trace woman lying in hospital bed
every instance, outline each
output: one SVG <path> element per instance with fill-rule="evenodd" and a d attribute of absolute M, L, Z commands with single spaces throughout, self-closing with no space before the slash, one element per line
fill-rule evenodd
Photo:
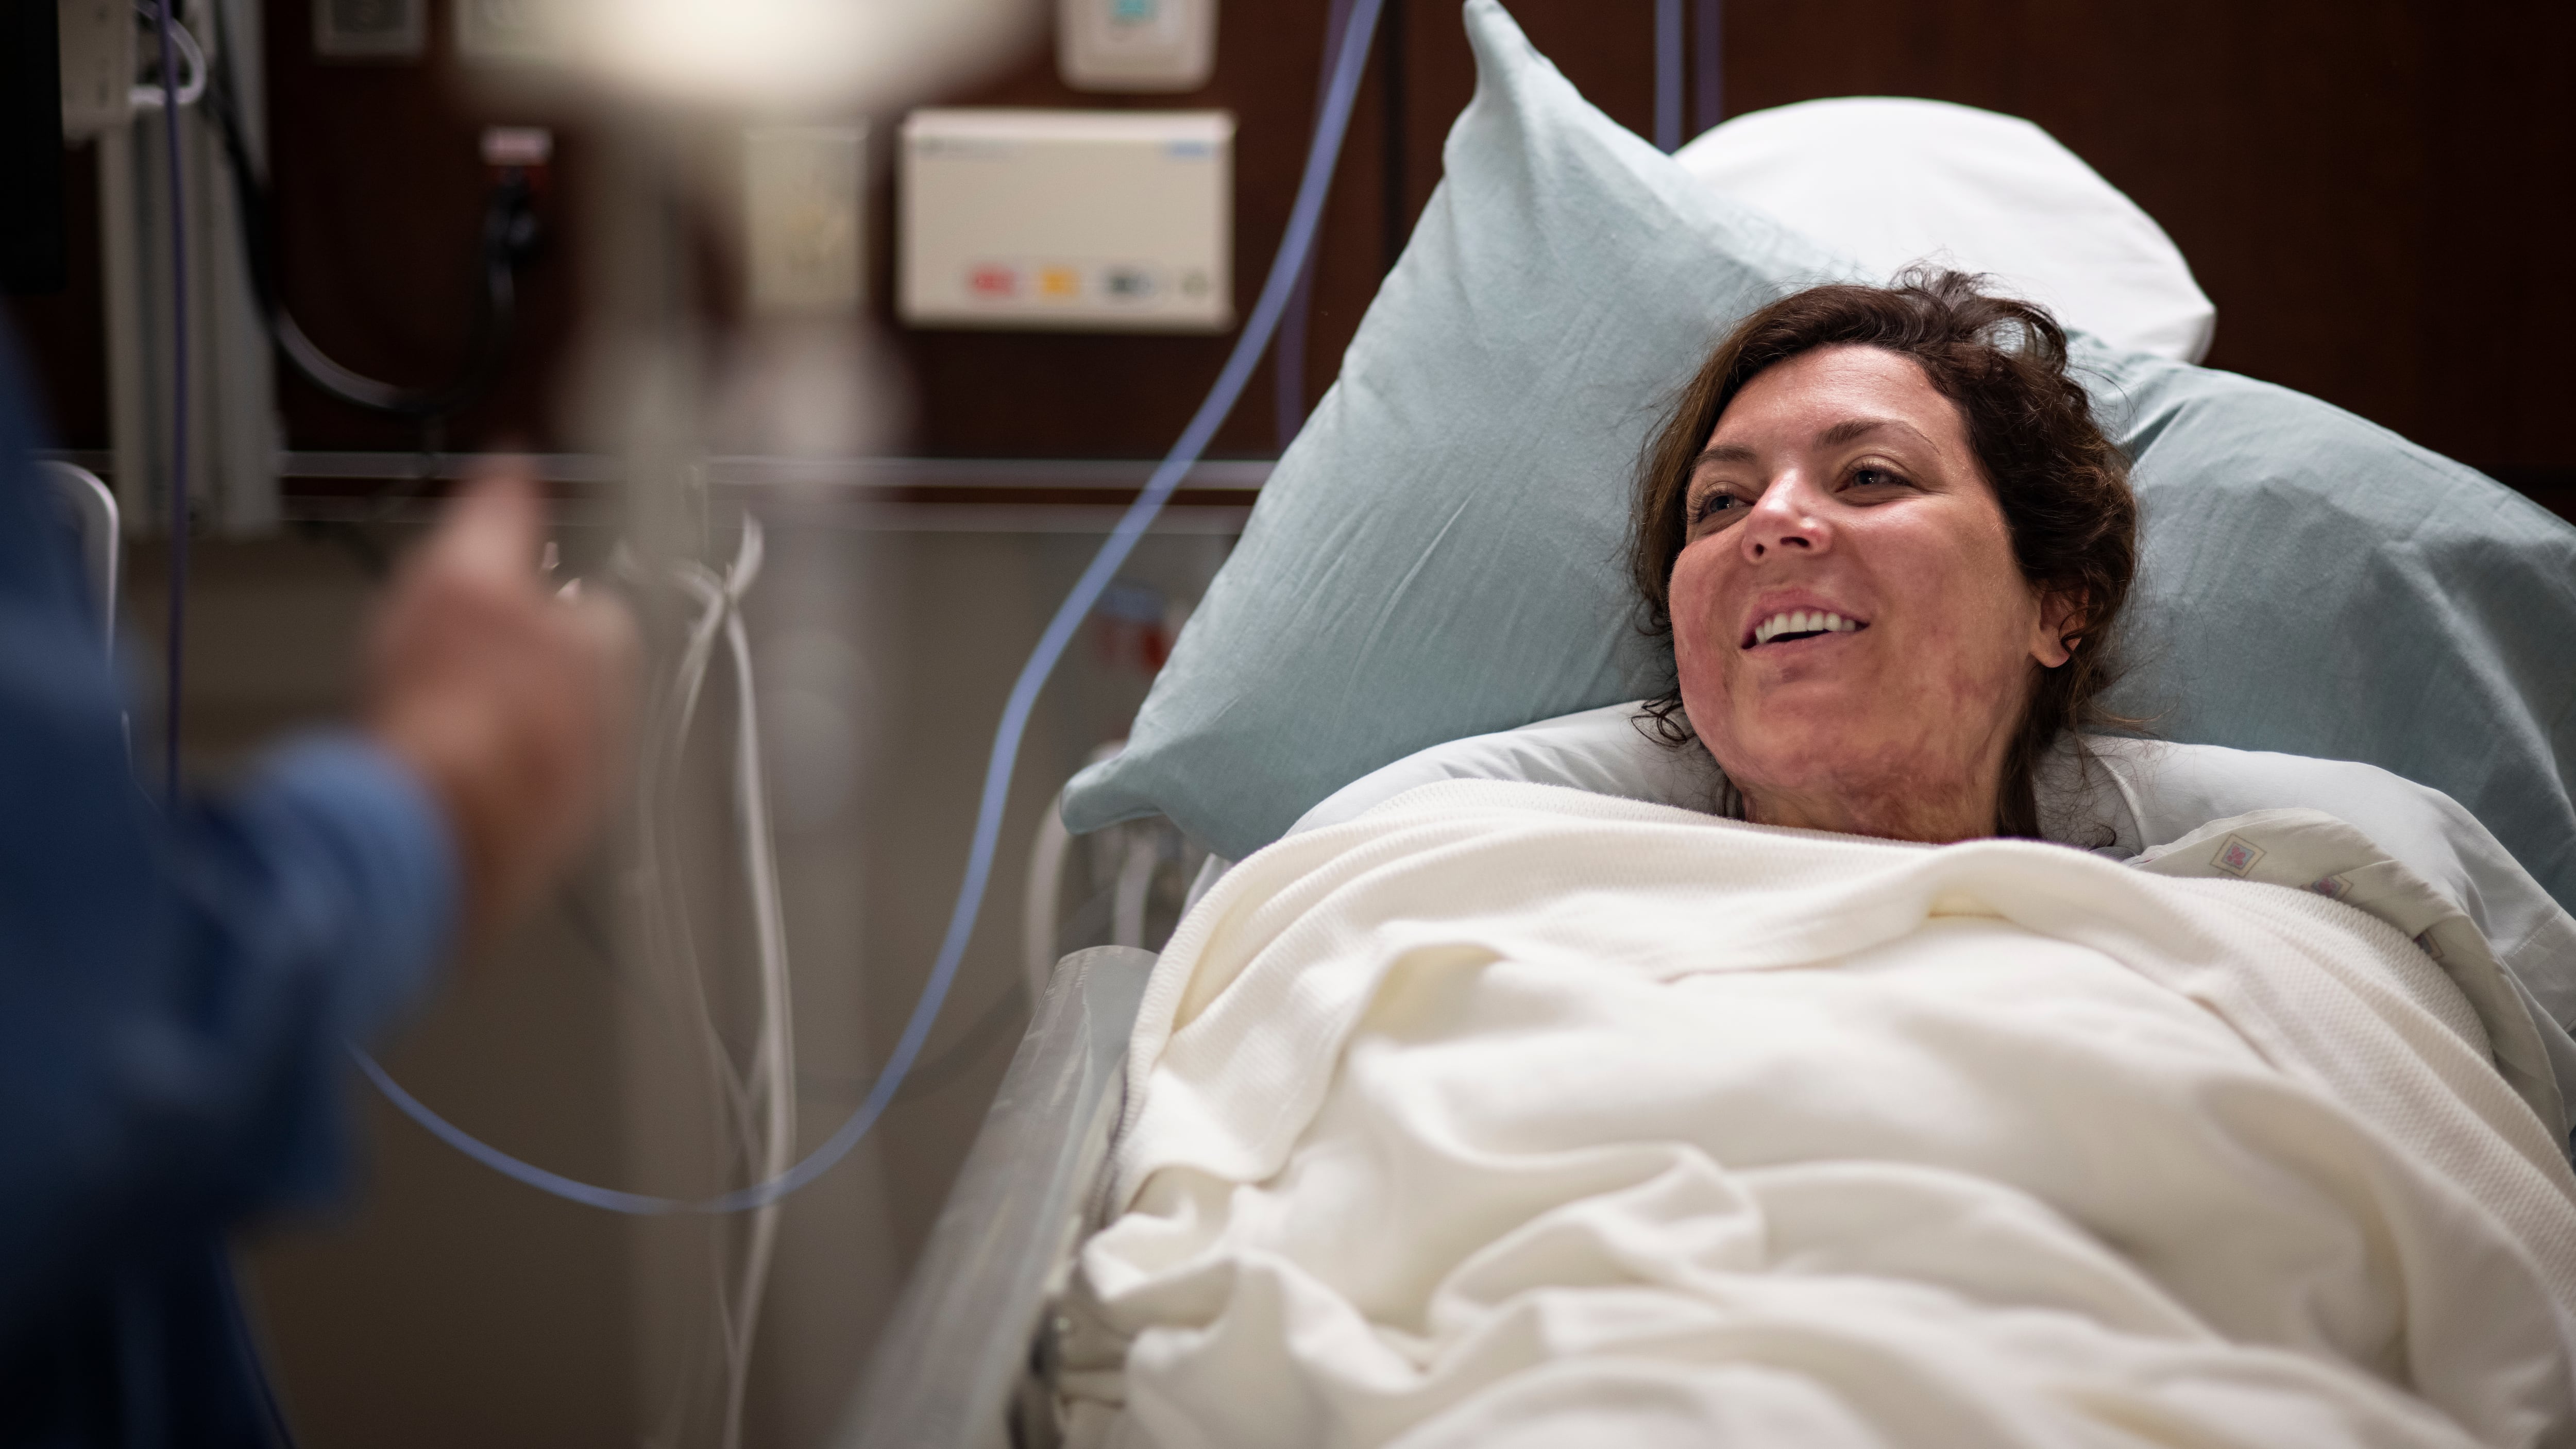
<path fill-rule="evenodd" d="M 2086 757 L 2136 557 L 2136 507 L 2047 313 L 1932 272 L 1890 288 L 1816 287 L 1752 314 L 1687 387 L 1642 470 L 1632 562 L 1650 617 L 1670 631 L 1678 687 L 1644 717 L 1709 784 L 1704 813 L 1525 783 L 1437 782 L 1297 832 L 1230 871 L 1162 955 L 1140 1017 L 1104 1227 L 1081 1252 L 1062 1340 L 1077 1439 L 1156 1445 L 1966 1444 L 2521 1445 L 2576 1442 L 2576 1203 L 2563 1106 L 2531 1017 L 2461 910 L 2351 825 L 2309 810 L 2220 819 L 2125 862 L 2040 840 L 2043 812 L 2077 810 L 2117 762 Z"/>

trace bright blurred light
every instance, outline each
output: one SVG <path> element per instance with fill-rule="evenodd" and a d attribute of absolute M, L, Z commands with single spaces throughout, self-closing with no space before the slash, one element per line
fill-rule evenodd
<path fill-rule="evenodd" d="M 771 113 L 819 113 L 898 106 L 928 96 L 1007 56 L 1015 43 L 1029 38 L 1042 12 L 1034 0 L 566 0 L 563 59 L 616 90 L 650 101 Z"/>

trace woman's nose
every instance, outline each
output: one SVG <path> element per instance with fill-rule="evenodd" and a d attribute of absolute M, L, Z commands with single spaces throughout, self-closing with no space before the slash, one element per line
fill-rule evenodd
<path fill-rule="evenodd" d="M 1831 545 L 1831 531 L 1823 517 L 1822 498 L 1799 471 L 1793 471 L 1778 477 L 1766 488 L 1740 529 L 1739 538 L 1747 560 L 1761 560 L 1780 552 L 1822 552 Z"/>

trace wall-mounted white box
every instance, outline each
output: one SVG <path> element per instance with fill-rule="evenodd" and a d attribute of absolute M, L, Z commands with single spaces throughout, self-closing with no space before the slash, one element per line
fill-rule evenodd
<path fill-rule="evenodd" d="M 1225 112 L 1116 112 L 929 108 L 906 117 L 900 150 L 899 313 L 915 326 L 1008 329 L 1216 332 L 1232 327 L 1232 115 Z"/>
<path fill-rule="evenodd" d="M 133 115 L 131 96 L 137 84 L 136 43 L 137 19 L 131 0 L 62 0 L 58 7 L 58 39 L 64 127 L 66 140 L 85 139 L 126 124 Z"/>
<path fill-rule="evenodd" d="M 1218 0 L 1059 0 L 1057 11 L 1058 72 L 1067 85 L 1077 90 L 1110 92 L 1181 92 L 1204 87 L 1213 72 Z"/>

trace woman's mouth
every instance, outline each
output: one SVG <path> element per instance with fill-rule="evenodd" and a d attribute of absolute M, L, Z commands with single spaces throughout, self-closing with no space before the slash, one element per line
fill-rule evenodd
<path fill-rule="evenodd" d="M 1791 642 L 1827 634 L 1857 632 L 1867 627 L 1865 622 L 1847 618 L 1837 613 L 1823 611 L 1793 610 L 1773 614 L 1756 624 L 1745 647 L 1752 648 L 1776 642 Z"/>

